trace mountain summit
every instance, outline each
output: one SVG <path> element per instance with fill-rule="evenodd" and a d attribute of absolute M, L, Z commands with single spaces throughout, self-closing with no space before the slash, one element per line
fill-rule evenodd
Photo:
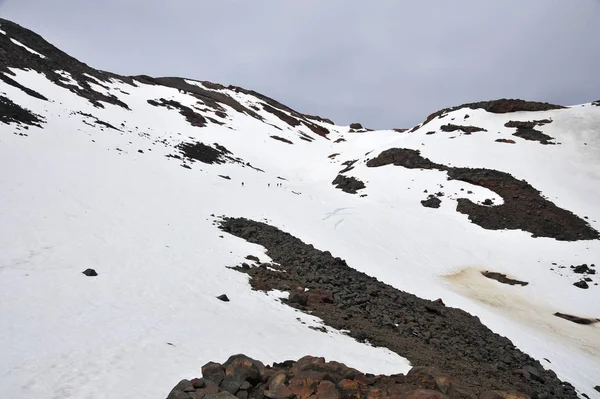
<path fill-rule="evenodd" d="M 179 380 L 199 376 L 201 365 L 242 353 L 266 363 L 305 359 L 274 366 L 286 378 L 311 355 L 339 362 L 364 373 L 396 375 L 426 365 L 461 380 L 465 390 L 447 389 L 437 397 L 464 398 L 491 397 L 488 391 L 519 392 L 530 398 L 599 398 L 600 372 L 600 278 L 597 272 L 600 262 L 600 102 L 570 106 L 506 99 L 470 103 L 437 111 L 412 128 L 374 131 L 357 122 L 341 126 L 326 118 L 304 114 L 252 90 L 183 78 L 116 75 L 89 67 L 19 25 L 0 18 L 0 389 L 7 398 L 98 398 L 165 397 Z M 173 392 L 191 397 L 188 384 Z M 349 370 L 330 361 L 327 368 Z"/>

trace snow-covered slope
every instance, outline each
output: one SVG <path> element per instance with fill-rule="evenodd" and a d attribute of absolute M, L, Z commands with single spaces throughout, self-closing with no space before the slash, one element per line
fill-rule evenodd
<path fill-rule="evenodd" d="M 497 207 L 507 199 L 487 187 L 453 179 L 444 170 L 367 166 L 367 162 L 389 148 L 415 149 L 438 165 L 499 170 L 525 180 L 559 208 L 573 213 L 592 232 L 600 230 L 600 106 L 589 104 L 545 111 L 500 113 L 466 107 L 447 111 L 409 132 L 378 131 L 335 125 L 328 120 L 299 113 L 256 93 L 239 88 L 181 79 L 127 78 L 92 70 L 10 22 L 0 24 L 0 239 L 0 390 L 5 398 L 88 398 L 163 397 L 180 378 L 197 375 L 202 364 L 240 351 L 269 363 L 310 354 L 340 361 L 369 373 L 407 372 L 409 362 L 394 352 L 360 343 L 334 329 L 325 334 L 310 328 L 321 322 L 280 302 L 281 293 L 252 292 L 246 276 L 230 269 L 250 254 L 268 262 L 264 249 L 223 233 L 215 224 L 216 215 L 239 216 L 267 222 L 347 261 L 349 265 L 397 288 L 430 299 L 442 298 L 446 305 L 464 309 L 589 396 L 600 397 L 592 388 L 600 383 L 600 324 L 579 325 L 554 316 L 557 311 L 595 320 L 600 317 L 600 279 L 592 274 L 588 290 L 572 286 L 583 277 L 572 272 L 569 265 L 600 264 L 600 241 L 532 237 L 532 231 L 483 228 L 456 210 L 461 197 L 479 203 L 491 198 Z M 507 121 L 551 120 L 534 129 L 554 138 L 549 145 L 515 136 Z M 343 175 L 361 180 L 366 187 L 351 195 L 331 185 L 349 161 L 357 161 Z M 488 270 L 530 283 L 525 286 L 510 286 L 488 279 L 479 272 Z M 436 191 L 444 194 L 438 210 L 422 206 L 420 202 Z M 468 134 L 443 127 L 452 124 L 486 129 Z M 93 279 L 80 273 L 89 267 L 99 272 Z M 215 298 L 224 292 L 232 300 L 226 303 Z"/>

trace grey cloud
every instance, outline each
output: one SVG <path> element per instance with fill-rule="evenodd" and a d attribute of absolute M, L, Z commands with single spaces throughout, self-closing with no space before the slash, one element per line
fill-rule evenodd
<path fill-rule="evenodd" d="M 238 85 L 264 93 L 304 112 L 323 115 L 342 123 L 358 121 L 372 127 L 409 127 L 437 109 L 465 102 L 504 97 L 515 97 L 566 104 L 580 103 L 600 99 L 600 37 L 596 31 L 600 21 L 600 2 L 593 0 L 488 0 L 417 0 L 411 1 L 381 0 L 374 2 L 351 0 L 256 1 L 136 0 L 7 0 L 0 4 L 0 14 L 38 32 L 55 44 L 79 59 L 98 68 L 126 74 L 174 75 Z"/>

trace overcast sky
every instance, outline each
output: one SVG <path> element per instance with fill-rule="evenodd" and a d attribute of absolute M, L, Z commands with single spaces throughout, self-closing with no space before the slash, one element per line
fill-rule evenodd
<path fill-rule="evenodd" d="M 96 68 L 123 74 L 146 74 L 156 76 L 181 76 L 241 86 L 270 96 L 299 111 L 328 117 L 340 123 L 360 122 L 374 128 L 410 127 L 438 109 L 467 102 L 505 97 L 545 101 L 569 105 L 600 99 L 600 0 L 236 0 L 0 0 L 0 15 L 39 33 L 62 50 Z"/>

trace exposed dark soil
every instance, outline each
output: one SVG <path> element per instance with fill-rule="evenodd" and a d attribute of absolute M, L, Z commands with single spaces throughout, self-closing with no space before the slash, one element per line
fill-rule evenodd
<path fill-rule="evenodd" d="M 301 124 L 299 120 L 280 110 L 272 107 L 266 104 L 262 104 L 264 110 L 278 117 L 278 118 L 292 127 L 295 127 L 300 125 Z"/>
<path fill-rule="evenodd" d="M 532 129 L 518 128 L 516 133 L 512 135 L 518 137 L 531 141 L 537 141 L 544 145 L 553 144 L 557 144 L 550 140 L 554 140 L 554 138 L 538 130 Z"/>
<path fill-rule="evenodd" d="M 13 102 L 7 97 L 0 95 L 0 122 L 7 124 L 16 123 L 22 123 L 28 125 L 41 127 L 40 123 L 44 123 L 43 117 L 33 113 L 29 110 L 21 107 Z"/>
<path fill-rule="evenodd" d="M 92 119 L 95 124 L 109 128 L 115 130 L 120 131 L 122 131 L 111 124 L 107 122 L 103 121 L 99 119 L 93 115 L 79 111 L 76 113 L 81 115 Z"/>
<path fill-rule="evenodd" d="M 13 79 L 3 73 L 0 73 L 0 79 L 9 85 L 10 85 L 21 90 L 32 97 L 47 101 L 48 99 L 44 96 L 37 92 L 22 85 Z"/>
<path fill-rule="evenodd" d="M 289 144 L 293 144 L 293 142 L 285 138 L 283 138 L 279 136 L 274 135 L 269 137 L 279 141 Z"/>
<path fill-rule="evenodd" d="M 554 315 L 561 318 L 568 320 L 577 324 L 589 325 L 597 323 L 600 320 L 596 319 L 589 319 L 562 313 L 558 312 L 557 311 Z"/>
<path fill-rule="evenodd" d="M 364 399 L 384 398 L 407 399 L 457 399 L 476 398 L 475 394 L 462 383 L 447 375 L 431 367 L 413 367 L 406 375 L 396 374 L 390 376 L 366 374 L 335 361 L 326 362 L 324 358 L 306 356 L 296 361 L 288 360 L 268 366 L 244 355 L 232 355 L 224 364 L 210 362 L 202 366 L 202 378 L 180 381 L 169 394 L 167 399 L 264 399 Z M 499 392 L 487 391 L 479 398 L 486 399 L 528 399 L 528 397 L 515 392 Z"/>
<path fill-rule="evenodd" d="M 514 128 L 518 130 L 512 135 L 528 140 L 533 141 L 537 141 L 544 145 L 553 144 L 557 144 L 550 141 L 555 139 L 548 135 L 547 135 L 540 131 L 533 129 L 537 126 L 541 126 L 553 122 L 546 118 L 545 120 L 523 121 L 510 121 L 505 124 L 505 127 Z"/>
<path fill-rule="evenodd" d="M 199 161 L 208 164 L 223 164 L 234 158 L 231 157 L 232 153 L 226 149 L 226 148 L 215 143 L 215 148 L 211 147 L 200 142 L 192 143 L 187 143 L 183 142 L 178 147 L 184 156 L 190 159 Z"/>
<path fill-rule="evenodd" d="M 542 120 L 526 121 L 512 121 L 506 122 L 504 126 L 510 128 L 517 128 L 532 129 L 537 126 L 542 126 L 546 124 L 552 123 L 552 120 L 546 119 Z"/>
<path fill-rule="evenodd" d="M 600 238 L 600 234 L 585 221 L 569 211 L 558 207 L 552 202 L 542 196 L 540 192 L 523 180 L 519 180 L 507 173 L 489 169 L 477 168 L 464 168 L 441 165 L 421 156 L 418 150 L 395 148 L 383 151 L 379 156 L 366 162 L 368 167 L 378 167 L 390 164 L 407 168 L 433 169 L 447 172 L 449 179 L 463 181 L 467 183 L 483 187 L 495 192 L 503 198 L 504 203 L 496 206 L 487 206 L 476 204 L 465 198 L 458 199 L 457 211 L 468 215 L 470 221 L 484 228 L 493 230 L 510 229 L 516 229 L 530 232 L 535 237 L 549 237 L 564 241 L 588 240 Z"/>
<path fill-rule="evenodd" d="M 236 267 L 238 271 L 249 274 L 252 288 L 259 290 L 279 289 L 290 293 L 288 304 L 317 316 L 333 328 L 349 331 L 349 335 L 362 342 L 367 341 L 374 345 L 385 347 L 407 358 L 416 366 L 432 366 L 463 381 L 466 387 L 477 395 L 487 390 L 519 391 L 529 395 L 545 395 L 549 398 L 577 398 L 571 385 L 559 381 L 553 372 L 547 371 L 534 359 L 518 350 L 509 340 L 492 332 L 475 317 L 461 310 L 447 307 L 440 300 L 430 301 L 396 289 L 349 267 L 345 261 L 304 243 L 298 239 L 269 225 L 242 218 L 224 218 L 220 225 L 223 231 L 265 247 L 268 255 L 276 264 L 274 272 L 264 265 L 257 267 Z"/>
<path fill-rule="evenodd" d="M 399 133 L 403 133 L 408 131 L 410 129 L 404 128 L 396 128 L 392 130 Z"/>
<path fill-rule="evenodd" d="M 340 171 L 339 174 L 343 174 L 355 168 L 354 167 L 353 165 L 359 160 L 351 160 L 341 163 L 346 167 Z"/>
<path fill-rule="evenodd" d="M 481 274 L 488 278 L 492 279 L 504 284 L 511 285 L 517 285 L 526 286 L 530 283 L 526 282 L 509 278 L 505 275 L 507 274 L 503 274 L 496 272 L 486 271 Z"/>
<path fill-rule="evenodd" d="M 168 109 L 178 109 L 180 114 L 184 116 L 189 124 L 196 127 L 205 127 L 207 123 L 206 119 L 201 115 L 197 113 L 189 107 L 185 106 L 182 104 L 174 100 L 167 100 L 163 98 L 158 99 L 160 100 L 147 100 L 148 103 L 154 106 L 159 107 L 164 107 Z"/>
<path fill-rule="evenodd" d="M 347 193 L 354 194 L 359 190 L 366 188 L 365 184 L 357 178 L 350 176 L 345 176 L 340 174 L 333 180 L 332 184 L 337 188 Z"/>
<path fill-rule="evenodd" d="M 458 130 L 468 135 L 469 134 L 476 132 L 483 131 L 487 131 L 486 129 L 474 126 L 465 126 L 450 124 L 445 124 L 447 125 L 442 125 L 440 129 L 445 132 L 453 132 Z"/>
<path fill-rule="evenodd" d="M 512 144 L 516 144 L 516 142 L 515 141 L 511 139 L 506 139 L 502 138 L 500 139 L 496 139 L 495 142 L 507 143 Z"/>
<path fill-rule="evenodd" d="M 249 167 L 260 172 L 264 172 L 262 169 L 255 167 L 248 162 L 246 162 L 240 158 L 236 157 L 225 147 L 215 142 L 212 147 L 199 142 L 191 143 L 181 142 L 177 147 L 186 159 L 192 162 L 199 161 L 206 164 L 217 164 L 232 163 L 241 165 L 243 167 Z M 168 154 L 167 157 L 181 159 L 179 155 Z M 184 164 L 181 166 L 188 167 L 190 166 Z M 220 176 L 227 179 L 229 177 Z"/>

